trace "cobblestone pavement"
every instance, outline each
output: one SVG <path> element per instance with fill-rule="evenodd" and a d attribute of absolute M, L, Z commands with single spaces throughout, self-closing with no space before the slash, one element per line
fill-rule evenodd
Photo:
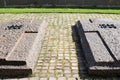
<path fill-rule="evenodd" d="M 75 44 L 72 40 L 71 31 L 72 33 L 71 26 L 72 25 L 74 25 L 77 20 L 81 19 L 98 18 L 109 18 L 116 19 L 116 20 L 120 19 L 120 15 L 110 14 L 84 14 L 74 13 L 76 14 L 70 13 L 64 13 L 66 14 L 60 13 L 42 13 L 40 14 L 0 14 L 0 21 L 3 22 L 12 20 L 23 19 L 33 19 L 46 20 L 49 24 L 49 25 L 46 31 L 43 42 L 42 43 L 41 49 L 39 54 L 38 59 L 36 63 L 34 72 L 32 76 L 34 77 L 27 78 L 15 79 L 10 79 L 13 80 L 86 80 L 86 78 L 82 77 L 81 73 L 85 70 L 85 67 L 81 67 L 84 66 L 81 64 L 85 61 L 82 61 L 83 58 L 79 53 L 78 56 L 76 51 L 79 51 L 79 49 L 76 49 Z M 115 78 L 105 78 L 105 79 L 101 79 L 103 80 L 108 80 L 117 79 Z M 88 78 L 89 80 L 93 80 L 93 78 Z M 9 79 L 2 79 L 5 80 L 11 80 Z M 95 80 L 97 79 L 98 80 L 96 77 Z"/>

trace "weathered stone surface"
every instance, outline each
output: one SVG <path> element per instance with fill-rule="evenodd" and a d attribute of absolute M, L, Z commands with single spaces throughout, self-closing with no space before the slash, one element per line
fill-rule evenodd
<path fill-rule="evenodd" d="M 59 77 L 58 80 L 66 80 L 66 77 Z"/>
<path fill-rule="evenodd" d="M 44 34 L 46 26 L 47 28 L 47 23 L 44 22 L 46 21 L 32 20 L 17 20 L 15 21 L 3 23 L 0 24 L 0 74 L 4 76 L 10 76 L 10 77 L 14 76 L 18 76 L 22 75 L 24 76 L 29 74 L 33 72 L 32 71 L 34 67 L 41 45 L 41 41 L 42 41 Z M 13 72 L 14 73 L 10 74 L 12 70 Z"/>
<path fill-rule="evenodd" d="M 58 80 L 54 77 L 50 77 L 49 80 Z"/>
<path fill-rule="evenodd" d="M 89 73 L 99 75 L 119 75 L 120 73 L 120 53 L 119 55 L 120 49 L 120 25 L 119 21 L 117 21 L 110 19 L 91 19 L 89 20 L 84 20 L 78 21 L 74 27 L 78 28 L 77 29 L 80 42 L 81 45 L 85 56 L 85 58 L 88 64 L 89 69 Z"/>
<path fill-rule="evenodd" d="M 39 77 L 32 77 L 30 78 L 28 79 L 30 80 L 40 80 Z"/>
<path fill-rule="evenodd" d="M 91 50 L 93 54 L 93 56 L 95 60 L 96 64 L 95 62 L 96 66 L 98 64 L 99 65 L 100 64 L 104 65 L 103 64 L 111 63 L 109 62 L 114 62 L 114 61 L 110 54 L 104 45 L 96 32 L 92 32 L 94 33 L 85 33 L 86 38 L 89 44 Z"/>
<path fill-rule="evenodd" d="M 29 49 L 30 51 L 32 44 L 33 46 L 34 40 L 36 37 L 37 33 L 23 33 L 19 39 L 20 40 L 16 42 L 16 44 L 8 55 L 7 54 L 6 60 L 19 61 L 25 61 L 26 57 L 24 56 L 27 56 L 29 52 Z M 28 42 L 28 40 L 29 40 L 29 41 Z M 27 53 L 27 54 L 26 55 L 26 53 Z"/>
<path fill-rule="evenodd" d="M 76 78 L 68 78 L 68 80 L 76 80 Z"/>

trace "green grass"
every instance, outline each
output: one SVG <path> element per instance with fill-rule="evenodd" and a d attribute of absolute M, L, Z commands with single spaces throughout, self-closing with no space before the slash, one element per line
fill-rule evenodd
<path fill-rule="evenodd" d="M 96 9 L 92 8 L 94 9 L 90 8 L 92 9 L 80 8 L 0 8 L 0 12 L 1 14 L 4 13 L 95 13 L 110 14 L 120 14 L 120 9 L 119 8 L 117 9 Z"/>

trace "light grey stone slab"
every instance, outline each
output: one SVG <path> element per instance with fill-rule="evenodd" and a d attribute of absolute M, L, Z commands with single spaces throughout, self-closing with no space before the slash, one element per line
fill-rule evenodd
<path fill-rule="evenodd" d="M 30 77 L 29 80 L 40 80 L 39 77 Z"/>
<path fill-rule="evenodd" d="M 21 75 L 25 76 L 31 74 L 37 59 L 38 55 L 41 45 L 42 40 L 44 36 L 45 30 L 47 26 L 47 23 L 45 21 L 35 20 L 13 20 L 15 21 L 11 21 L 3 23 L 0 24 L 0 74 L 4 76 L 14 77 L 17 76 Z M 10 72 L 12 71 L 13 73 Z"/>
<path fill-rule="evenodd" d="M 49 80 L 58 80 L 54 77 L 50 77 Z"/>
<path fill-rule="evenodd" d="M 1 80 L 19 80 L 17 79 L 0 79 Z"/>
<path fill-rule="evenodd" d="M 40 78 L 40 80 L 48 80 L 48 78 Z"/>
<path fill-rule="evenodd" d="M 31 50 L 31 46 L 32 46 L 37 35 L 37 33 L 23 33 L 19 39 L 16 43 L 16 44 L 8 55 L 7 54 L 6 60 L 15 61 L 25 61 L 25 60 L 29 53 L 29 50 Z"/>
<path fill-rule="evenodd" d="M 66 80 L 66 77 L 58 77 L 58 80 Z"/>
<path fill-rule="evenodd" d="M 76 80 L 76 78 L 68 78 L 68 80 Z"/>

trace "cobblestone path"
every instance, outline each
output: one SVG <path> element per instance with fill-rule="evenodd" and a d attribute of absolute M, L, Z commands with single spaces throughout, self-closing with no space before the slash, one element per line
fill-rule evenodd
<path fill-rule="evenodd" d="M 62 14 L 64 13 L 42 13 L 40 14 L 0 14 L 0 21 L 3 22 L 12 20 L 23 19 L 33 19 L 46 20 L 49 24 L 49 25 L 46 31 L 44 38 L 39 55 L 36 63 L 34 72 L 32 76 L 34 76 L 29 78 L 15 79 L 2 79 L 5 80 L 86 80 L 86 78 L 83 78 L 80 73 L 86 68 L 84 67 L 82 67 L 82 63 L 84 63 L 80 61 L 83 59 L 79 53 L 77 56 L 77 52 L 75 52 L 80 50 L 76 49 L 75 44 L 72 40 L 71 31 L 72 33 L 71 26 L 74 25 L 77 20 L 81 19 L 98 18 L 109 18 L 116 19 L 116 20 L 120 19 L 120 15 L 110 14 L 83 14 L 75 13 L 77 14 L 68 13 Z M 115 79 L 117 78 L 106 78 L 103 80 L 110 80 Z M 93 80 L 92 78 L 88 78 L 89 80 Z"/>

